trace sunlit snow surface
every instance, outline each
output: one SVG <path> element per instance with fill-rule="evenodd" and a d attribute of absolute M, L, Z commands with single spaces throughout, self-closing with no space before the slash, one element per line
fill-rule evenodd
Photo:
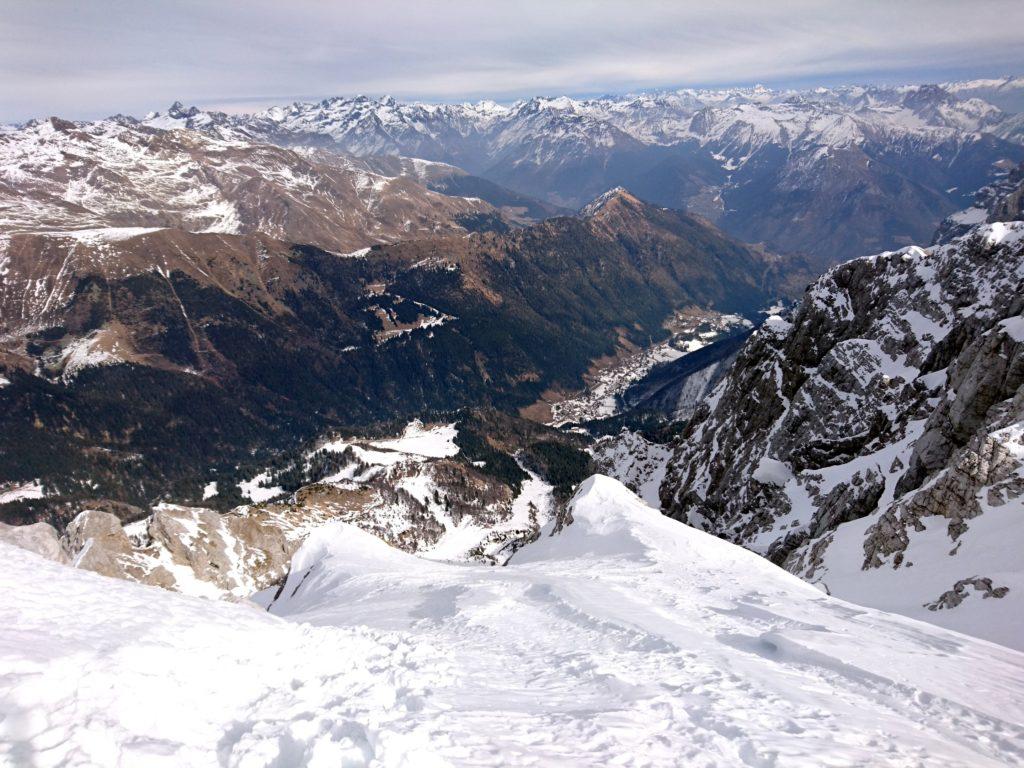
<path fill-rule="evenodd" d="M 455 442 L 457 435 L 457 430 L 454 424 L 426 427 L 417 420 L 408 424 L 405 428 L 402 437 L 376 441 L 371 444 L 378 448 L 427 457 L 442 458 L 456 455 L 460 451 Z"/>
<path fill-rule="evenodd" d="M 355 528 L 336 523 L 314 533 L 295 558 L 292 574 L 267 613 L 242 605 L 203 601 L 61 567 L 11 547 L 2 547 L 0 626 L 0 762 L 18 765 L 272 766 L 591 765 L 868 765 L 983 766 L 1018 764 L 1024 757 L 1024 654 L 944 630 L 831 599 L 756 555 L 660 516 L 614 481 L 599 476 L 585 482 L 573 505 L 574 525 L 524 548 L 506 568 L 433 563 L 399 552 Z"/>

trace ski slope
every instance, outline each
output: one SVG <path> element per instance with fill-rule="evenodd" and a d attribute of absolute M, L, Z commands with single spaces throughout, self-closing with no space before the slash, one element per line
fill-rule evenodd
<path fill-rule="evenodd" d="M 4 545 L 0 611 L 0 765 L 311 766 L 559 765 L 842 766 L 852 765 L 998 766 L 1024 764 L 1024 654 L 923 623 L 834 600 L 750 552 L 664 518 L 614 480 L 597 475 L 584 483 L 573 501 L 574 524 L 519 551 L 507 567 L 438 563 L 405 554 L 352 526 L 334 523 L 316 531 L 297 553 L 285 587 L 257 596 L 270 613 L 249 605 L 211 602 L 76 571 Z"/>

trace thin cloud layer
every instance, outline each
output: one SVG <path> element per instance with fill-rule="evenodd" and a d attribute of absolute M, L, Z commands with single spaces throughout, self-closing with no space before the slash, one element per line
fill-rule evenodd
<path fill-rule="evenodd" d="M 235 109 L 336 94 L 369 93 L 424 100 L 507 99 L 536 94 L 613 92 L 641 88 L 762 83 L 781 85 L 938 80 L 1024 72 L 1024 5 L 1017 0 L 865 2 L 666 2 L 646 0 L 630 3 L 584 0 L 495 2 L 387 0 L 341 2 L 245 0 L 212 1 L 122 0 L 2 0 L 0 34 L 0 122 L 54 113 L 79 119 L 121 112 L 141 113 L 176 100 Z"/>

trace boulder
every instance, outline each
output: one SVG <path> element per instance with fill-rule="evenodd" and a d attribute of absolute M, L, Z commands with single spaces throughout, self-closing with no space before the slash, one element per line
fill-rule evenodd
<path fill-rule="evenodd" d="M 16 526 L 0 523 L 0 541 L 31 551 L 47 559 L 66 564 L 68 558 L 62 547 L 58 533 L 54 527 L 44 522 L 38 522 L 30 525 Z"/>
<path fill-rule="evenodd" d="M 126 566 L 133 554 L 133 545 L 125 532 L 119 519 L 114 514 L 97 510 L 84 510 L 68 526 L 61 541 L 63 547 L 74 566 L 115 578 L 126 578 Z"/>

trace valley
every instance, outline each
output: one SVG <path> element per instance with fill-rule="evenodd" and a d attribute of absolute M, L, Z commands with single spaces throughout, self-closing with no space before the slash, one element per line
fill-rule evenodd
<path fill-rule="evenodd" d="M 998 766 L 1024 764 L 1024 111 L 1024 79 L 1009 77 L 933 84 L 659 89 L 620 95 L 425 102 L 359 95 L 295 101 L 284 106 L 188 107 L 78 121 L 51 116 L 0 127 L 0 583 L 0 762 L 17 766 L 824 765 Z"/>

